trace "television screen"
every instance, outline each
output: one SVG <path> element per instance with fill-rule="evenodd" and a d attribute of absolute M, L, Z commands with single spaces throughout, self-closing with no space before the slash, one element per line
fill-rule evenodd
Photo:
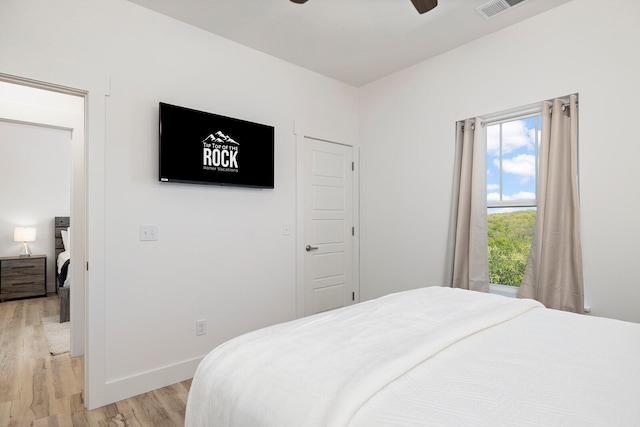
<path fill-rule="evenodd" d="M 159 179 L 163 182 L 174 182 L 268 188 L 274 188 L 274 127 L 163 103 L 159 103 L 160 131 L 160 148 Z"/>

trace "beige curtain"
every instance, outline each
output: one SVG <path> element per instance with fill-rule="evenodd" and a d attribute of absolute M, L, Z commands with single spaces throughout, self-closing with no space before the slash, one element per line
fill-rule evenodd
<path fill-rule="evenodd" d="M 563 100 L 556 99 L 551 103 L 543 103 L 538 190 L 538 206 L 533 241 L 522 284 L 517 297 L 537 299 L 547 307 L 580 313 L 584 313 L 583 272 L 581 246 L 577 163 L 578 159 L 578 130 L 577 97 L 573 94 L 563 110 Z"/>
<path fill-rule="evenodd" d="M 453 234 L 455 234 L 452 260 L 453 266 L 451 286 L 459 288 L 488 292 L 489 287 L 487 222 L 486 183 L 486 133 L 479 118 L 474 118 L 458 124 L 456 139 L 456 154 L 454 176 L 454 195 L 452 213 Z"/>

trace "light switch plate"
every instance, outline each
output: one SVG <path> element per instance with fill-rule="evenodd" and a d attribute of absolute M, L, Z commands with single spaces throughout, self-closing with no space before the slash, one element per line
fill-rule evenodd
<path fill-rule="evenodd" d="M 156 225 L 140 225 L 140 241 L 157 241 L 158 239 L 158 226 Z"/>

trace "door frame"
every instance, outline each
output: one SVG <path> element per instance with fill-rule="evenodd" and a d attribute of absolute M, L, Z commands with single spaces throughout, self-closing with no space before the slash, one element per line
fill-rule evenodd
<path fill-rule="evenodd" d="M 359 146 L 347 140 L 342 140 L 337 136 L 329 137 L 318 132 L 311 132 L 297 122 L 294 122 L 294 132 L 296 144 L 296 240 L 295 244 L 296 264 L 296 318 L 304 317 L 304 302 L 305 294 L 304 273 L 305 259 L 304 206 L 304 176 L 304 148 L 305 138 L 313 139 L 329 143 L 351 147 L 353 151 L 353 159 L 355 166 L 353 177 L 353 225 L 355 229 L 355 235 L 353 239 L 352 276 L 355 295 L 354 303 L 360 302 L 360 243 L 359 180 Z"/>
<path fill-rule="evenodd" d="M 110 93 L 110 74 L 84 64 L 57 62 L 37 54 L 14 50 L 9 54 L 0 55 L 0 77 L 5 81 L 51 90 L 77 94 L 85 97 L 84 113 L 85 117 L 84 136 L 84 174 L 79 183 L 84 193 L 83 201 L 78 204 L 72 199 L 72 215 L 78 208 L 83 211 L 84 234 L 83 238 L 85 264 L 81 268 L 83 272 L 85 288 L 84 297 L 84 405 L 90 410 L 109 404 L 106 389 L 106 330 L 105 217 L 106 193 L 105 185 L 106 121 L 106 100 Z"/>

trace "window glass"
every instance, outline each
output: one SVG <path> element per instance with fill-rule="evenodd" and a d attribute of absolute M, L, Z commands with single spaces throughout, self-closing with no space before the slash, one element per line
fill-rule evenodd
<path fill-rule="evenodd" d="M 517 118 L 487 125 L 487 187 L 489 270 L 491 283 L 513 286 L 520 286 L 524 273 L 533 235 L 537 202 L 536 187 L 538 164 L 540 115 Z"/>
<path fill-rule="evenodd" d="M 489 267 L 490 283 L 512 286 L 520 286 L 524 273 L 532 241 L 535 222 L 536 208 L 520 208 L 516 209 L 502 208 L 489 208 L 487 218 Z"/>

